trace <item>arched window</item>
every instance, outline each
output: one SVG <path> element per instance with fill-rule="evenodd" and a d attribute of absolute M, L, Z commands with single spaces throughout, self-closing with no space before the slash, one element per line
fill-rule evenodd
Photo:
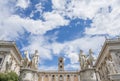
<path fill-rule="evenodd" d="M 76 77 L 76 75 L 73 76 Z"/>
<path fill-rule="evenodd" d="M 51 76 L 54 77 L 54 75 Z"/>
<path fill-rule="evenodd" d="M 62 63 L 62 60 L 60 60 L 60 63 Z"/>
<path fill-rule="evenodd" d="M 63 79 L 63 76 L 61 74 L 60 76 L 60 81 L 64 80 Z"/>
<path fill-rule="evenodd" d="M 62 66 L 59 67 L 62 68 Z"/>
<path fill-rule="evenodd" d="M 68 79 L 70 76 L 71 75 L 67 75 Z"/>
<path fill-rule="evenodd" d="M 54 79 L 55 75 L 52 75 L 52 81 L 55 81 L 55 77 Z"/>

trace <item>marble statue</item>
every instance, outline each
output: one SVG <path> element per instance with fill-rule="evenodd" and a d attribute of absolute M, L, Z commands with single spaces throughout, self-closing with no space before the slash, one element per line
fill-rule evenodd
<path fill-rule="evenodd" d="M 28 51 L 25 51 L 24 53 L 27 60 L 30 61 L 29 56 L 29 55 Z"/>
<path fill-rule="evenodd" d="M 24 64 L 24 59 L 22 59 L 21 62 L 20 66 L 22 67 L 26 66 Z"/>
<path fill-rule="evenodd" d="M 87 56 L 86 58 L 86 55 L 84 55 L 82 50 L 80 50 L 79 58 L 81 70 L 85 69 L 87 65 L 86 60 Z"/>
<path fill-rule="evenodd" d="M 12 62 L 13 60 L 11 56 L 9 59 L 10 60 L 6 62 L 6 71 L 11 70 Z"/>
<path fill-rule="evenodd" d="M 35 63 L 36 69 L 38 67 L 38 63 L 39 57 L 38 50 L 36 50 L 35 53 Z"/>
<path fill-rule="evenodd" d="M 89 56 L 87 60 L 88 64 L 89 64 L 90 68 L 93 67 L 93 61 L 95 60 L 93 56 L 93 52 L 90 48 L 89 50 Z"/>
<path fill-rule="evenodd" d="M 25 56 L 24 63 L 26 64 L 24 64 L 26 68 L 27 68 L 29 64 L 29 59 L 28 61 L 29 57 L 28 51 L 26 51 L 24 52 Z"/>
<path fill-rule="evenodd" d="M 25 68 L 30 68 L 31 66 L 30 67 L 31 62 L 29 58 L 29 54 L 28 51 L 25 51 L 24 54 L 25 54 L 25 58 L 21 60 L 21 66 Z"/>
<path fill-rule="evenodd" d="M 108 70 L 110 74 L 115 74 L 116 73 L 113 62 L 112 61 L 108 59 L 106 62 Z"/>
<path fill-rule="evenodd" d="M 25 68 L 28 68 L 37 69 L 38 65 L 38 58 L 39 60 L 38 56 L 39 58 L 38 51 L 36 49 L 34 54 L 31 54 L 31 59 L 29 59 L 29 56 L 28 51 L 26 51 L 24 52 L 25 56 L 25 59 L 22 59 L 21 62 L 21 66 Z"/>
<path fill-rule="evenodd" d="M 39 57 L 38 50 L 35 50 L 34 56 L 33 56 L 32 60 L 32 64 L 36 69 L 38 66 L 38 62 L 39 58 L 37 57 Z"/>

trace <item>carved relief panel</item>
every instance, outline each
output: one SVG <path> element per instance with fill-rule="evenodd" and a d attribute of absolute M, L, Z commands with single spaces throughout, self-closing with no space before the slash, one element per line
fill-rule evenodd
<path fill-rule="evenodd" d="M 112 59 L 111 59 L 114 65 L 115 69 L 117 73 L 120 73 L 120 51 L 118 50 L 114 50 L 116 51 L 112 51 L 110 52 Z"/>

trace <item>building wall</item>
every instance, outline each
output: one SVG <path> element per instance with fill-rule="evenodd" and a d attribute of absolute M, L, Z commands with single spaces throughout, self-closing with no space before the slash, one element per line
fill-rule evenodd
<path fill-rule="evenodd" d="M 66 74 L 60 74 L 59 72 L 57 73 L 56 74 L 54 73 L 53 75 L 52 73 L 45 73 L 45 74 L 41 74 L 41 73 L 39 73 L 39 80 L 38 81 L 79 81 L 79 79 L 80 78 L 79 75 L 77 73 L 74 74 L 73 73 L 70 74 L 70 73 L 68 74 L 67 72 Z M 48 71 L 49 72 L 49 71 Z M 62 77 L 61 76 L 62 76 Z M 61 77 L 61 78 L 60 78 Z"/>
<path fill-rule="evenodd" d="M 119 61 L 120 57 L 120 40 L 109 40 L 107 41 L 106 41 L 102 48 L 102 49 L 97 59 L 95 66 L 96 66 L 96 70 L 98 71 L 100 78 L 101 81 L 115 81 L 110 79 L 110 75 L 119 74 L 120 72 L 120 67 L 119 69 L 120 65 L 120 59 Z"/>
<path fill-rule="evenodd" d="M 3 72 L 7 71 L 8 69 L 8 72 L 13 71 L 17 73 L 19 76 L 20 68 L 20 64 L 17 63 L 16 58 L 10 53 L 12 52 L 4 52 L 4 57 L 2 57 L 2 60 L 1 67 L 0 71 Z M 2 51 L 0 51 L 1 52 L 0 55 L 2 56 Z"/>
<path fill-rule="evenodd" d="M 6 42 L 2 41 L 2 43 L 0 40 L 0 60 L 1 58 L 0 67 L 0 72 L 8 72 L 13 71 L 17 73 L 19 76 L 20 74 L 20 61 L 22 60 L 19 60 L 23 58 L 19 57 L 20 55 L 19 56 L 18 51 L 14 43 L 10 42 Z"/>

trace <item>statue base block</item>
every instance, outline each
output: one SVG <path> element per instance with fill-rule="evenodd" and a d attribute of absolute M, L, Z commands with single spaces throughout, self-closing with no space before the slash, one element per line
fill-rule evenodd
<path fill-rule="evenodd" d="M 85 70 L 81 70 L 80 73 L 80 81 L 98 81 L 96 77 L 96 74 L 94 69 L 83 69 Z"/>
<path fill-rule="evenodd" d="M 21 68 L 20 75 L 20 81 L 38 81 L 38 75 L 37 71 L 32 69 L 26 68 L 22 69 Z"/>

